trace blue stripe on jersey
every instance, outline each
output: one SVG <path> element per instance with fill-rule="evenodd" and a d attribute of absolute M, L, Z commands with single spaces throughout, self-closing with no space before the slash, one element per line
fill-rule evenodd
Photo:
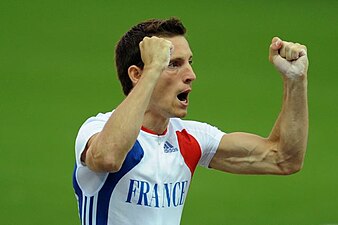
<path fill-rule="evenodd" d="M 108 219 L 108 212 L 110 199 L 113 191 L 115 187 L 119 180 L 139 163 L 142 159 L 144 155 L 144 152 L 139 142 L 137 140 L 132 149 L 128 153 L 124 162 L 121 168 L 118 172 L 109 174 L 105 182 L 105 183 L 101 189 L 98 194 L 98 201 L 96 221 L 96 225 L 107 225 Z"/>
<path fill-rule="evenodd" d="M 73 186 L 76 196 L 77 194 L 78 202 L 78 209 L 80 220 L 82 217 L 82 209 L 83 199 L 83 195 L 81 190 L 76 179 L 76 173 L 77 167 L 75 163 L 75 167 L 73 173 Z"/>
<path fill-rule="evenodd" d="M 92 225 L 92 222 L 93 218 L 92 220 L 93 212 L 93 202 L 94 198 L 93 195 L 90 199 L 89 208 L 89 225 Z"/>
<path fill-rule="evenodd" d="M 83 214 L 84 212 L 83 223 L 84 225 L 88 225 L 86 223 L 87 216 L 87 212 L 86 214 L 87 210 L 87 198 L 89 198 L 85 196 L 84 200 L 85 198 L 84 205 L 84 209 Z"/>

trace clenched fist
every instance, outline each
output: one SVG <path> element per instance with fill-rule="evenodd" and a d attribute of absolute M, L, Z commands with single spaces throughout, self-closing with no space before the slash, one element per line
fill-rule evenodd
<path fill-rule="evenodd" d="M 296 43 L 289 42 L 283 41 L 278 37 L 274 37 L 271 42 L 270 49 L 269 59 L 271 63 L 273 63 L 277 70 L 284 76 L 291 79 L 295 79 L 299 78 L 303 76 L 307 76 L 308 63 L 307 50 L 306 46 Z"/>
<path fill-rule="evenodd" d="M 145 67 L 150 67 L 153 69 L 157 69 L 161 72 L 168 66 L 170 59 L 170 53 L 173 48 L 173 46 L 171 42 L 163 38 L 159 38 L 159 37 L 154 36 L 152 37 L 145 37 L 139 44 L 141 54 L 141 58 L 143 62 Z"/>

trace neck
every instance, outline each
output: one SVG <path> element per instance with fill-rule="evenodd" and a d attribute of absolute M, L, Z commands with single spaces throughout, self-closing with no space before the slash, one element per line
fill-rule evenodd
<path fill-rule="evenodd" d="M 148 111 L 147 110 L 144 116 L 143 124 L 142 124 L 146 129 L 150 130 L 154 133 L 159 134 L 159 135 L 164 133 L 167 128 L 169 122 L 169 118 L 166 118 L 162 116 L 153 114 L 152 112 Z"/>

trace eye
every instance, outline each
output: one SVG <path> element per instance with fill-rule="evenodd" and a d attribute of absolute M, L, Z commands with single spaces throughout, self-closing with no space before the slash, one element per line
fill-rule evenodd
<path fill-rule="evenodd" d="M 193 64 L 193 60 L 191 60 L 193 59 L 189 60 L 189 64 L 192 65 Z"/>
<path fill-rule="evenodd" d="M 177 68 L 181 66 L 181 63 L 179 61 L 173 60 L 175 61 L 170 61 L 168 67 L 168 68 L 173 69 Z"/>

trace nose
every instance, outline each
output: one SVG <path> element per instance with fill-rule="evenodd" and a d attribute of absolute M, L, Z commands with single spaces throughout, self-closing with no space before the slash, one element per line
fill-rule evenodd
<path fill-rule="evenodd" d="M 196 76 L 193 69 L 191 65 L 189 64 L 186 69 L 186 71 L 184 71 L 183 82 L 187 84 L 189 84 L 196 79 Z"/>

